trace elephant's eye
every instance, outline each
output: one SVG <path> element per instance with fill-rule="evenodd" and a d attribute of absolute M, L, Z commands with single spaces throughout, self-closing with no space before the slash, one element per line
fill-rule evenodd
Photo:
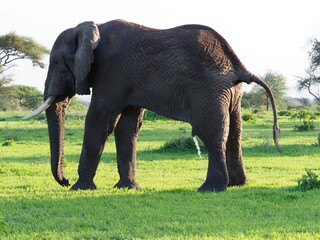
<path fill-rule="evenodd" d="M 60 57 L 61 58 L 56 57 L 52 59 L 52 63 L 55 65 L 62 65 L 64 63 L 64 59 Z"/>
<path fill-rule="evenodd" d="M 55 66 L 59 65 L 59 61 L 57 60 L 52 60 L 50 63 L 50 64 Z"/>

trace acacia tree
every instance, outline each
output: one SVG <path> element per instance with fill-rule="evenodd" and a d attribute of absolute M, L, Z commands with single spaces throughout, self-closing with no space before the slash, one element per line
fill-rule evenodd
<path fill-rule="evenodd" d="M 297 87 L 299 91 L 306 90 L 307 90 L 309 94 L 313 96 L 320 105 L 320 43 L 317 39 L 313 39 L 315 40 L 312 40 L 312 45 L 311 50 L 309 53 L 309 57 L 310 63 L 309 67 L 306 71 L 306 77 L 298 77 L 298 80 Z"/>
<path fill-rule="evenodd" d="M 10 84 L 8 83 L 12 82 L 12 80 L 9 76 L 4 74 L 4 69 L 0 64 L 0 88 L 4 86 Z"/>
<path fill-rule="evenodd" d="M 41 60 L 44 54 L 49 53 L 49 50 L 44 47 L 36 42 L 31 38 L 27 37 L 19 36 L 14 33 L 10 33 L 6 35 L 0 36 L 0 102 L 0 110 L 13 110 L 21 108 L 27 108 L 22 104 L 21 95 L 21 91 L 27 91 L 25 93 L 29 93 L 30 88 L 24 88 L 21 90 L 21 88 L 13 86 L 8 86 L 12 81 L 9 74 L 5 74 L 7 70 L 15 66 L 15 61 L 22 59 L 26 59 L 31 60 L 34 66 L 44 67 L 44 64 Z M 27 106 L 31 101 L 30 98 L 27 102 Z M 38 101 L 38 98 L 36 98 L 32 101 Z"/>
<path fill-rule="evenodd" d="M 14 33 L 10 33 L 0 37 L 0 87 L 8 84 L 12 81 L 9 76 L 5 74 L 5 71 L 15 66 L 13 63 L 21 59 L 26 59 L 31 60 L 34 66 L 38 66 L 44 69 L 44 64 L 41 60 L 44 54 L 48 54 L 49 50 L 32 39 L 33 38 L 20 36 Z"/>
<path fill-rule="evenodd" d="M 4 71 L 12 66 L 11 63 L 17 60 L 22 59 L 27 59 L 31 60 L 34 65 L 43 68 L 44 66 L 43 62 L 41 62 L 42 55 L 49 53 L 48 49 L 34 41 L 32 38 L 28 37 L 19 36 L 14 33 L 10 33 L 6 35 L 0 36 L 0 64 L 4 70 Z"/>

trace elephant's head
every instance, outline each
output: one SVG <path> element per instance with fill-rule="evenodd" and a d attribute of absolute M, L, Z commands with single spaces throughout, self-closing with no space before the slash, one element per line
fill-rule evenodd
<path fill-rule="evenodd" d="M 93 51 L 98 45 L 100 37 L 97 25 L 92 22 L 84 22 L 75 27 L 65 31 L 60 34 L 55 42 L 50 54 L 50 61 L 49 68 L 45 85 L 44 98 L 45 102 L 39 108 L 29 115 L 24 118 L 25 119 L 33 117 L 45 110 L 48 122 L 50 140 L 51 160 L 51 166 L 53 175 L 57 182 L 64 186 L 68 186 L 70 182 L 64 177 L 63 170 L 63 165 L 64 125 L 64 121 L 65 111 L 69 104 L 71 98 L 76 94 L 90 94 L 90 85 L 88 77 L 94 58 Z"/>

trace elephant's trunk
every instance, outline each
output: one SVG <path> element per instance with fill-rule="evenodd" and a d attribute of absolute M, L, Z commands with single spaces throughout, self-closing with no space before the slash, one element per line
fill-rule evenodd
<path fill-rule="evenodd" d="M 51 167 L 52 173 L 55 179 L 60 185 L 65 186 L 70 186 L 69 182 L 64 176 L 64 128 L 65 112 L 67 108 L 71 98 L 64 96 L 58 96 L 55 100 L 46 111 L 46 114 L 48 122 L 48 126 L 50 142 L 51 160 Z"/>

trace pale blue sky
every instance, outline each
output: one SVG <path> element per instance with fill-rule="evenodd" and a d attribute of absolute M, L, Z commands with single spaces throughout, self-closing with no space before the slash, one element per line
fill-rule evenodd
<path fill-rule="evenodd" d="M 320 37 L 320 0 L 314 0 L 217 0 L 199 0 L 195 1 L 185 0 L 178 1 L 168 0 L 155 1 L 147 0 L 119 0 L 115 1 L 97 0 L 55 0 L 51 1 L 37 0 L 0 0 L 1 21 L 0 28 L 0 36 L 14 30 L 19 35 L 29 36 L 50 49 L 58 34 L 67 28 L 73 27 L 84 21 L 90 20 L 100 23 L 115 19 L 122 19 L 157 28 L 168 28 L 183 24 L 194 23 L 207 25 L 213 28 L 223 35 L 249 70 L 258 75 L 262 75 L 268 70 L 276 71 L 286 76 L 291 96 L 309 96 L 300 94 L 295 91 L 296 79 L 294 75 L 303 76 L 304 72 L 308 65 L 307 53 L 310 48 L 308 42 L 310 38 Z M 18 67 L 14 69 L 13 75 L 14 83 L 35 86 L 41 90 L 43 90 L 47 69 L 33 68 L 31 62 L 21 61 Z M 43 60 L 48 65 L 48 57 Z"/>

